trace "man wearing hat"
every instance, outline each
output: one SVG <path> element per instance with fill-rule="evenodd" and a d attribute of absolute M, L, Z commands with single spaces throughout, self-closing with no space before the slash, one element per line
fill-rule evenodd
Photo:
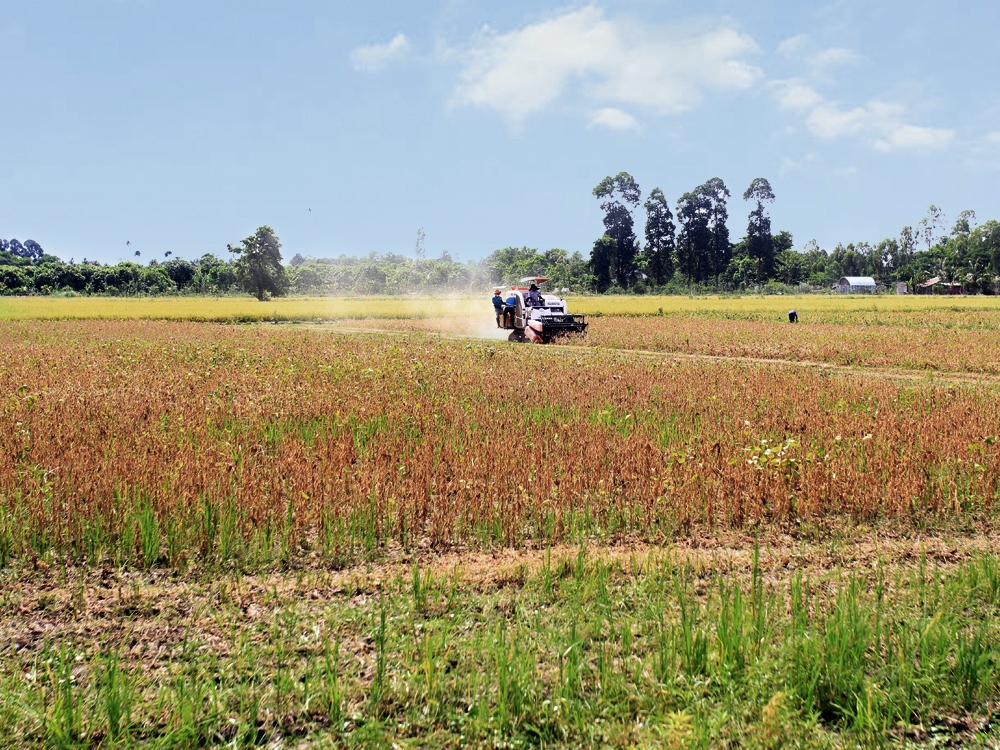
<path fill-rule="evenodd" d="M 503 313 L 504 303 L 504 299 L 500 296 L 501 290 L 495 288 L 492 300 L 495 311 L 497 327 L 501 328 L 501 317 Z"/>

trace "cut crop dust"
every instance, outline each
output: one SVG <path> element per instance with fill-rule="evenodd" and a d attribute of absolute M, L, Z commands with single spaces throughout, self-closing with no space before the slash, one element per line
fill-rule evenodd
<path fill-rule="evenodd" d="M 998 696 L 1000 577 L 995 518 L 1000 475 L 996 350 L 1000 305 L 911 300 L 799 298 L 800 325 L 782 322 L 788 300 L 570 298 L 570 311 L 591 315 L 588 335 L 565 347 L 508 343 L 487 300 L 312 299 L 0 300 L 0 398 L 0 743 L 20 747 L 177 747 L 217 745 L 389 746 L 432 737 L 436 746 L 528 746 L 809 747 L 990 745 Z M 323 325 L 228 325 L 197 320 L 316 321 Z"/>

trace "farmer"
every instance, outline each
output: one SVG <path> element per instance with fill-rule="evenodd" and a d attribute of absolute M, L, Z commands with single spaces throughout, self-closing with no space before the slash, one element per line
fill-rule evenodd
<path fill-rule="evenodd" d="M 789 311 L 788 315 L 790 323 L 798 323 L 798 317 L 797 313 L 794 309 Z"/>
<path fill-rule="evenodd" d="M 501 319 L 504 307 L 504 300 L 500 295 L 502 290 L 498 289 L 495 289 L 492 301 L 494 307 L 497 327 L 501 328 Z"/>
<path fill-rule="evenodd" d="M 516 303 L 516 297 L 514 293 L 514 287 L 512 287 L 505 301 L 505 306 L 503 312 L 503 328 L 513 328 L 514 324 L 515 307 Z"/>
<path fill-rule="evenodd" d="M 536 307 L 542 305 L 542 299 L 538 287 L 534 282 L 529 286 L 529 290 L 525 301 L 528 306 Z"/>

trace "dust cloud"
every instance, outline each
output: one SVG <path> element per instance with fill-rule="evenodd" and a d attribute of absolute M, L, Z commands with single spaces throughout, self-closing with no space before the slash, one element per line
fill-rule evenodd
<path fill-rule="evenodd" d="M 488 293 L 474 299 L 467 296 L 435 295 L 424 297 L 383 298 L 377 299 L 356 298 L 332 300 L 330 314 L 324 325 L 345 331 L 401 333 L 410 332 L 499 341 L 507 341 L 510 331 L 497 327 L 494 310 L 490 299 L 492 295 Z"/>

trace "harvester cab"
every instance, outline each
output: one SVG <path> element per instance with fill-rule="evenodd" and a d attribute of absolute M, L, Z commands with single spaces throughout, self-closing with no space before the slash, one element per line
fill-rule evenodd
<path fill-rule="evenodd" d="M 515 299 L 513 330 L 509 336 L 509 341 L 543 343 L 572 334 L 585 334 L 588 325 L 583 315 L 573 315 L 568 312 L 565 300 L 554 294 L 542 294 L 531 289 L 533 285 L 536 290 L 549 279 L 547 277 L 523 277 L 517 286 L 510 290 Z"/>

